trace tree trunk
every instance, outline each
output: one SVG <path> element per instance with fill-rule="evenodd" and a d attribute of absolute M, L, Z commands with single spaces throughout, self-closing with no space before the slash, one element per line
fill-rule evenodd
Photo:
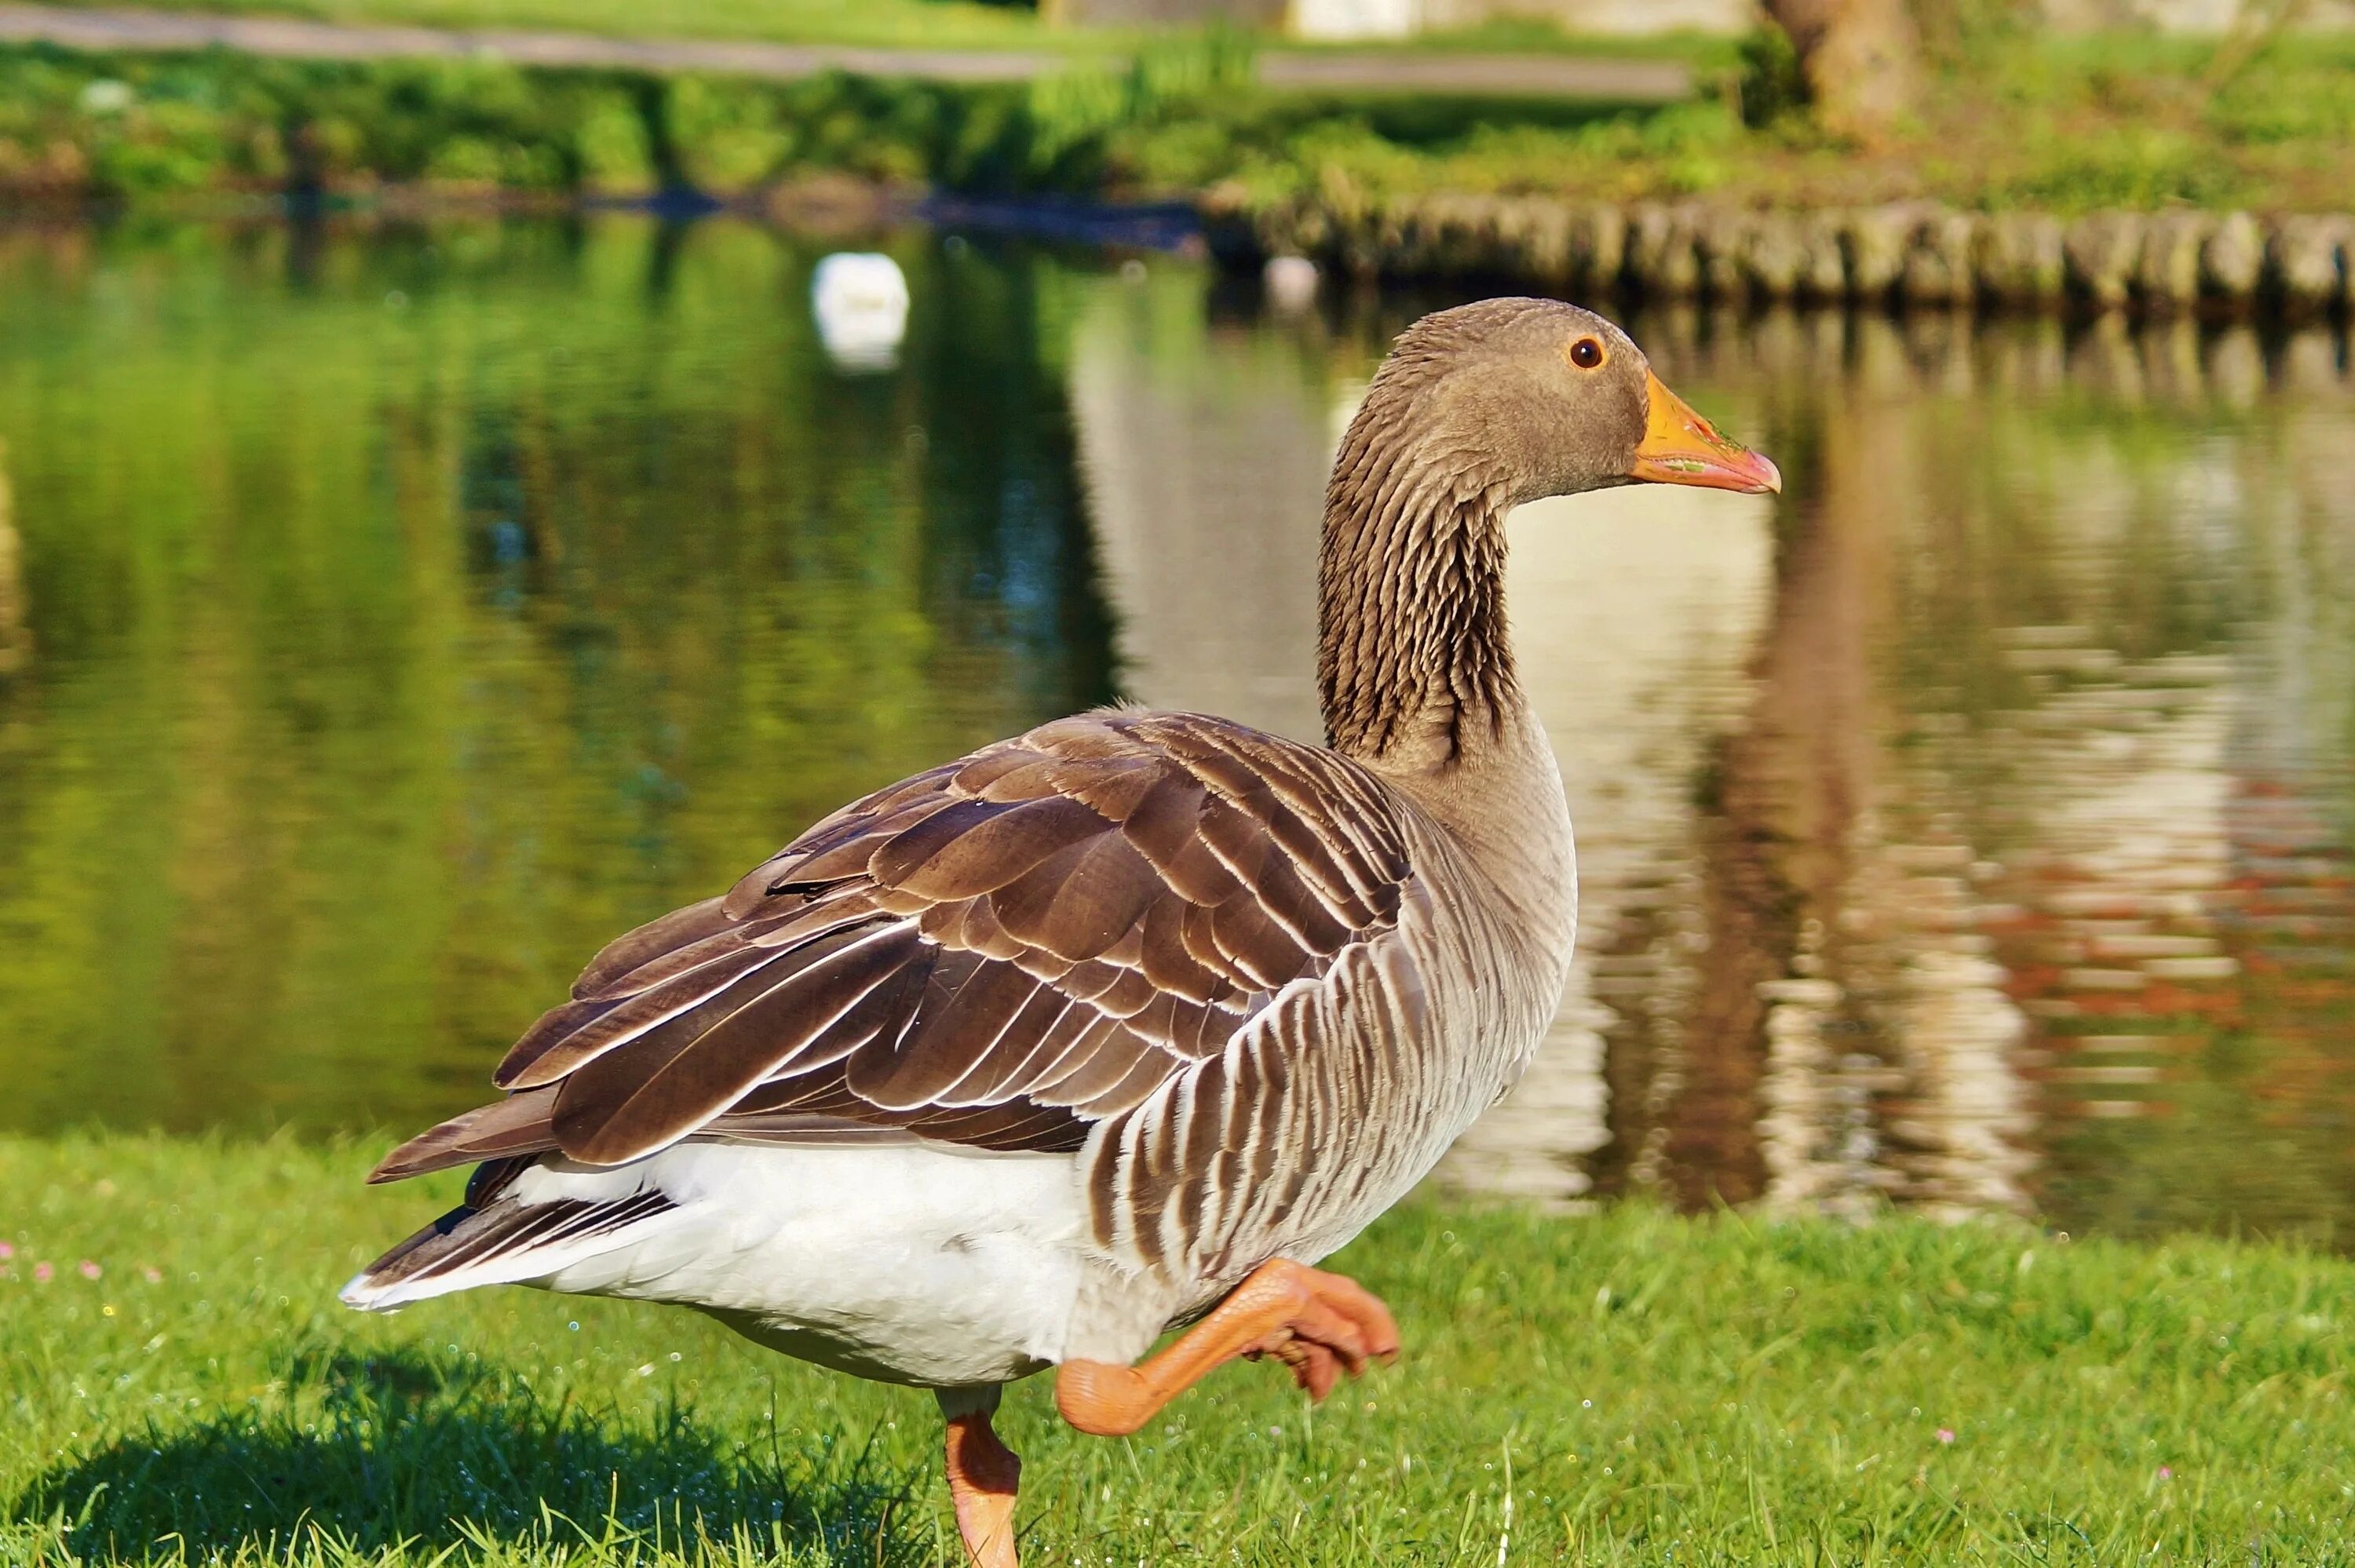
<path fill-rule="evenodd" d="M 1919 35 L 1904 0 L 1765 0 L 1766 10 L 1793 40 L 1821 123 L 1833 132 L 1871 139 L 1879 137 L 1914 105 L 1920 83 Z"/>

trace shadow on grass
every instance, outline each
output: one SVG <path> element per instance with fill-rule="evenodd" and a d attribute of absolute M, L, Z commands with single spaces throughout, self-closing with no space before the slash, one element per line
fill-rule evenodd
<path fill-rule="evenodd" d="M 197 1561 L 295 1552 L 320 1541 L 366 1550 L 409 1542 L 426 1548 L 604 1544 L 617 1556 L 653 1547 L 890 1565 L 931 1563 L 935 1542 L 925 1511 L 910 1501 L 931 1478 L 895 1469 L 854 1434 L 831 1441 L 802 1436 L 737 1443 L 672 1403 L 636 1425 L 596 1417 L 564 1400 L 544 1401 L 511 1374 L 453 1369 L 410 1351 L 364 1356 L 340 1351 L 298 1359 L 289 1383 L 316 1395 L 128 1438 L 41 1477 L 10 1510 L 17 1525 L 63 1518 L 68 1545 L 88 1556 L 145 1558 L 159 1541 Z"/>

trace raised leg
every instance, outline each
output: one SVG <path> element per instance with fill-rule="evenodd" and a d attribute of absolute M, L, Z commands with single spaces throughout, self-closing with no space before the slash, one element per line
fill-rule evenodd
<path fill-rule="evenodd" d="M 1205 1318 L 1165 1350 L 1134 1367 L 1081 1360 L 1065 1361 L 1057 1373 L 1057 1404 L 1065 1419 L 1080 1430 L 1103 1436 L 1129 1435 L 1140 1428 L 1178 1394 L 1227 1360 L 1272 1354 L 1285 1361 L 1312 1399 L 1322 1400 L 1344 1372 L 1357 1376 L 1369 1359 L 1393 1360 L 1400 1347 L 1396 1324 L 1383 1304 L 1352 1280 L 1278 1257 L 1259 1266 Z"/>
<path fill-rule="evenodd" d="M 1015 1512 L 1020 1462 L 995 1434 L 991 1419 L 999 1401 L 1000 1389 L 994 1385 L 977 1389 L 940 1389 L 935 1392 L 946 1420 L 945 1467 L 959 1528 L 970 1568 L 1018 1568 Z"/>

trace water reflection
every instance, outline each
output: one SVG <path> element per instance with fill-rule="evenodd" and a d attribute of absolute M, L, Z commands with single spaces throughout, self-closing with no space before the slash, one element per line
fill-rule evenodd
<path fill-rule="evenodd" d="M 1558 740 L 1580 833 L 1583 912 L 1579 962 L 1551 1041 L 1525 1084 L 1463 1142 L 1441 1174 L 1457 1186 L 1574 1203 L 1594 1194 L 1656 1189 L 1683 1202 L 1859 1211 L 1891 1199 L 1942 1213 L 2047 1211 L 2065 1224 L 2315 1225 L 2349 1211 L 2346 1054 L 2334 1033 L 2355 926 L 2345 895 L 2346 570 L 2355 503 L 2328 483 L 2329 454 L 2355 441 L 2343 342 L 2325 332 L 2265 343 L 2247 330 L 2089 328 L 1782 314 L 1743 323 L 1677 311 L 1636 323 L 1667 374 L 1782 458 L 1793 481 L 1780 507 L 1668 492 L 1630 492 L 1529 507 L 1516 516 L 1509 597 L 1532 692 Z M 1074 335 L 1073 399 L 1134 694 L 1313 733 L 1307 611 L 1320 464 L 1389 333 L 1433 298 L 1222 322 L 1163 349 L 1188 281 L 1165 275 L 1154 290 L 1100 290 Z"/>
<path fill-rule="evenodd" d="M 22 566 L 22 545 L 13 522 L 13 495 L 7 478 L 5 447 L 0 447 L 0 682 L 16 673 L 30 661 L 28 620 Z"/>
<path fill-rule="evenodd" d="M 1315 687 L 1315 577 L 1324 484 L 1337 435 L 1328 381 L 1335 347 L 1319 322 L 1284 329 L 1205 320 L 1202 276 L 1191 269 L 1168 268 L 1107 280 L 1086 291 L 1071 327 L 1069 387 L 1106 596 L 1114 610 L 1124 694 L 1145 703 L 1229 715 L 1285 735 L 1322 739 Z"/>
<path fill-rule="evenodd" d="M 1391 332 L 1439 298 L 1336 299 L 1281 313 L 1192 267 L 878 236 L 911 295 L 898 369 L 841 371 L 808 311 L 815 248 L 750 228 L 596 223 L 341 233 L 16 234 L 0 240 L 0 436 L 20 566 L 0 547 L 0 649 L 25 650 L 0 696 L 0 1120 L 409 1122 L 473 1099 L 485 1064 L 614 927 L 715 886 L 811 816 L 866 786 L 1114 691 L 1312 736 L 1314 528 L 1329 450 Z M 2171 323 L 2152 329 L 1670 311 L 1633 323 L 1670 382 L 1783 462 L 1783 501 L 1630 490 L 1517 514 L 1508 597 L 1532 690 L 1559 744 L 1580 834 L 1584 912 L 1576 974 L 1540 1063 L 1444 1168 L 1447 1182 L 1571 1205 L 1628 1191 L 1788 1209 L 2037 1212 L 2072 1227 L 2312 1226 L 2355 1215 L 2350 737 L 2355 726 L 2355 498 L 2337 478 L 2355 425 L 2344 338 Z"/>
<path fill-rule="evenodd" d="M 36 657 L 0 697 L 0 1033 L 5 1122 L 408 1124 L 478 1096 L 485 1061 L 612 931 L 708 891 L 841 799 L 961 748 L 1109 694 L 1109 652 L 1078 506 L 1060 386 L 1039 356 L 1041 264 L 902 242 L 900 263 L 919 281 L 902 376 L 845 378 L 831 368 L 808 315 L 810 251 L 749 228 L 609 222 L 585 228 L 456 225 L 292 242 L 284 231 L 172 230 L 164 242 L 76 230 L 0 238 L 0 405 Z"/>
<path fill-rule="evenodd" d="M 2026 1208 L 2122 1228 L 2232 1216 L 2259 1225 L 2325 1224 L 2345 1209 L 2344 1064 L 2272 1017 L 2291 996 L 2327 1012 L 2339 1004 L 2327 975 L 2287 978 L 2236 957 L 2226 912 L 2255 894 L 2232 802 L 2253 794 L 2294 801 L 2321 854 L 2275 859 L 2271 878 L 2309 908 L 2340 899 L 2343 710 L 2279 688 L 2339 693 L 2340 652 L 2296 637 L 2283 603 L 2282 554 L 2304 557 L 2303 597 L 2343 604 L 2351 509 L 2308 461 L 2355 440 L 2341 343 L 2321 333 L 2267 346 L 2244 331 L 2091 332 L 1776 320 L 1737 342 L 1666 332 L 1702 375 L 1756 397 L 1807 466 L 1786 510 L 1773 620 L 1750 669 L 1757 692 L 1701 813 L 1729 835 L 1719 876 L 1756 882 L 1751 983 L 1770 1006 L 1762 1040 L 1742 1019 L 1721 1020 L 1706 1050 L 1718 1082 L 1737 1085 L 1755 1062 L 1768 1105 L 1682 1103 L 1668 1135 L 1695 1151 L 1663 1173 L 1672 1191 L 1838 1203 L 1872 1191 L 1948 1213 Z M 2258 1081 L 2303 1058 L 2306 1081 L 2269 1107 Z M 2276 738 L 2262 762 L 2251 731 Z"/>

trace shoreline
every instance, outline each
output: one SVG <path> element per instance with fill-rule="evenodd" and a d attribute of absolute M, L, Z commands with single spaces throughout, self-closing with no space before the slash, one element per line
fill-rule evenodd
<path fill-rule="evenodd" d="M 503 59 L 297 60 L 222 51 L 136 54 L 0 42 L 0 217 L 133 213 L 403 211 L 453 205 L 539 210 L 641 206 L 667 217 L 727 208 L 814 227 L 860 227 L 889 212 L 1141 249 L 1207 248 L 1231 267 L 1298 256 L 1339 277 L 1398 281 L 1469 281 L 1644 299 L 2006 309 L 2031 313 L 2342 317 L 2355 310 L 2355 215 L 2344 188 L 2286 177 L 2219 187 L 2209 205 L 2120 199 L 2084 211 L 2064 195 L 2009 204 L 1949 186 L 1944 202 L 1898 190 L 1817 190 L 1765 199 L 1775 166 L 1727 167 L 1713 196 L 1679 196 L 1678 184 L 1613 182 L 1608 161 L 1533 164 L 1523 154 L 1473 161 L 1481 181 L 1547 194 L 1501 196 L 1415 184 L 1450 172 L 1441 151 L 1405 170 L 1359 164 L 1389 143 L 1317 141 L 1348 120 L 1337 100 L 1281 136 L 1247 130 L 1269 108 L 1248 87 L 1248 53 L 1197 39 L 1138 64 L 1129 77 L 1069 75 L 1031 83 L 921 81 L 834 72 L 774 83 Z M 1231 137 L 1209 153 L 1183 151 L 1197 126 Z"/>
<path fill-rule="evenodd" d="M 2355 215 L 2101 212 L 2066 220 L 2041 213 L 1976 214 L 1923 203 L 1818 211 L 1639 202 L 1622 207 L 1535 196 L 1430 196 L 1340 212 L 1327 207 L 1249 206 L 1223 189 L 1186 200 L 930 188 L 817 170 L 751 189 L 716 195 L 690 185 L 632 195 L 413 181 L 329 191 L 209 190 L 144 201 L 82 196 L 0 201 L 0 229 L 151 218 L 261 223 L 639 212 L 675 224 L 721 215 L 843 239 L 909 223 L 1073 244 L 1207 257 L 1232 274 L 1249 274 L 1281 258 L 1303 258 L 1348 286 L 1482 283 L 1529 288 L 1550 295 L 1742 309 L 1796 307 L 1871 312 L 1975 311 L 2082 320 L 2324 324 L 2355 323 Z"/>
<path fill-rule="evenodd" d="M 2040 313 L 2240 315 L 2260 311 L 2298 322 L 2345 313 L 2355 304 L 2355 214 L 2254 215 L 2245 211 L 2102 211 L 2067 219 L 2039 212 L 1978 213 L 1919 201 L 1854 209 L 1762 209 L 1701 202 L 1582 203 L 1555 197 L 1440 194 L 1345 206 L 1329 202 L 1255 204 L 1231 188 L 1207 193 L 1199 205 L 1213 250 L 1234 266 L 1297 256 L 1351 277 L 1403 281 L 1484 279 L 1600 294 L 1625 291 L 1654 299 L 1963 308 L 1987 306 Z"/>
<path fill-rule="evenodd" d="M 2036 212 L 1978 214 L 1921 202 L 1833 210 L 1760 209 L 1696 203 L 1587 204 L 1544 196 L 1424 196 L 1357 207 L 1252 205 L 1224 188 L 1187 199 L 1135 200 L 1051 193 L 970 193 L 817 171 L 722 195 L 689 185 L 631 195 L 429 182 L 386 182 L 346 190 L 214 189 L 144 201 L 49 193 L 31 201 L 0 191 L 0 226 L 117 222 L 133 216 L 229 221 L 643 212 L 674 223 L 726 214 L 817 234 L 846 235 L 913 222 L 1071 243 L 1208 256 L 1233 273 L 1297 257 L 1353 285 L 1481 282 L 1527 287 L 1557 295 L 1720 305 L 1990 311 L 2087 319 L 2116 313 L 2150 321 L 2272 319 L 2293 324 L 2355 320 L 2355 215 L 2107 211 L 2066 219 Z"/>

